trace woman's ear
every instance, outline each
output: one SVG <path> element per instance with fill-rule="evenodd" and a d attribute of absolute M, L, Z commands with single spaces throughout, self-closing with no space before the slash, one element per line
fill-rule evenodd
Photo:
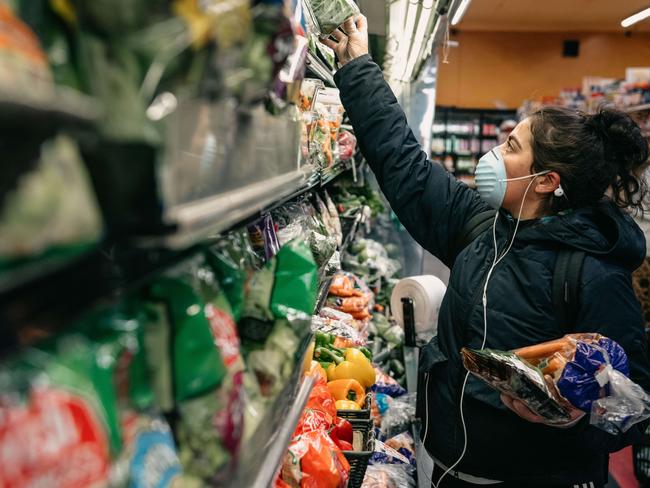
<path fill-rule="evenodd" d="M 546 194 L 554 192 L 560 185 L 560 175 L 556 172 L 552 171 L 539 178 L 537 183 L 535 186 L 535 192 L 539 194 Z"/>

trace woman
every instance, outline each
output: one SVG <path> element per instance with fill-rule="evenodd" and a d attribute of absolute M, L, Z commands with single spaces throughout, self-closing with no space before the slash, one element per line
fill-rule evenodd
<path fill-rule="evenodd" d="M 642 261 L 646 251 L 643 233 L 622 208 L 638 206 L 645 187 L 634 176 L 646 164 L 649 149 L 637 126 L 623 113 L 607 109 L 590 116 L 563 109 L 544 109 L 518 124 L 506 142 L 481 159 L 477 172 L 478 194 L 456 180 L 441 167 L 428 161 L 407 124 L 406 118 L 377 66 L 368 56 L 366 19 L 361 16 L 321 42 L 334 49 L 342 66 L 335 79 L 362 150 L 395 212 L 414 238 L 451 268 L 450 284 L 439 314 L 438 335 L 424 351 L 421 362 L 426 373 L 426 387 L 419 391 L 423 401 L 423 443 L 435 461 L 432 485 L 445 488 L 491 485 L 501 487 L 602 487 L 606 481 L 608 454 L 638 440 L 646 424 L 641 424 L 616 437 L 589 425 L 588 416 L 577 415 L 563 427 L 548 426 L 520 402 L 501 396 L 475 378 L 467 378 L 458 353 L 462 346 L 508 350 L 557 338 L 568 332 L 599 332 L 619 342 L 628 353 L 633 381 L 650 390 L 650 365 L 647 360 L 643 320 L 631 284 L 631 273 Z M 580 278 L 579 308 L 574 324 L 558 323 L 552 300 L 552 276 L 558 249 L 578 249 L 587 252 Z M 461 250 L 457 242 L 469 219 L 491 207 L 499 208 L 492 232 L 485 232 Z M 454 470 L 439 480 L 448 466 Z"/>

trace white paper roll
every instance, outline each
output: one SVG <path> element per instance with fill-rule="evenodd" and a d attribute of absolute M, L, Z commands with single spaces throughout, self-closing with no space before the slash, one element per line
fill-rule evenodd
<path fill-rule="evenodd" d="M 417 337 L 431 337 L 437 333 L 437 328 L 438 316 L 441 303 L 446 291 L 446 287 L 440 279 L 432 275 L 425 275 L 406 278 L 399 281 L 393 290 L 391 297 L 391 311 L 394 318 L 400 326 L 404 327 L 403 320 L 403 308 L 401 298 L 411 298 L 414 303 L 414 310 L 415 330 Z"/>

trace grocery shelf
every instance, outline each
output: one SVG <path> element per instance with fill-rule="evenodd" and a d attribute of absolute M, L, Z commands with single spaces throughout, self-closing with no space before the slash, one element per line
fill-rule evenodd
<path fill-rule="evenodd" d="M 315 313 L 318 313 L 323 307 L 328 297 L 329 290 L 333 277 L 329 276 L 320 282 L 318 289 L 317 296 L 317 300 L 315 308 Z"/>
<path fill-rule="evenodd" d="M 97 104 L 93 99 L 65 87 L 55 87 L 49 95 L 33 96 L 27 96 L 23 93 L 0 92 L 0 125 L 11 131 L 29 129 L 29 134 L 39 133 L 43 135 L 54 134 L 62 128 L 81 128 L 90 126 L 101 114 Z"/>
<path fill-rule="evenodd" d="M 350 161 L 345 161 L 336 164 L 329 168 L 327 168 L 321 172 L 321 187 L 326 185 L 351 168 L 354 163 Z"/>
<path fill-rule="evenodd" d="M 41 331 L 56 332 L 64 329 L 86 310 L 101 300 L 139 287 L 161 271 L 179 263 L 196 252 L 198 248 L 194 246 L 181 251 L 135 248 L 123 243 L 103 242 L 86 252 L 59 264 L 42 265 L 40 271 L 31 273 L 14 282 L 4 282 L 0 294 L 0 323 L 2 327 L 0 334 L 0 355 L 16 343 L 19 335 L 22 346 L 28 345 L 30 341 L 23 333 L 35 327 Z"/>
<path fill-rule="evenodd" d="M 628 113 L 633 113 L 642 111 L 646 111 L 650 110 L 650 104 L 641 104 L 643 105 L 639 105 L 625 108 L 624 111 Z"/>
<path fill-rule="evenodd" d="M 148 246 L 157 245 L 172 249 L 181 249 L 210 238 L 216 237 L 223 231 L 263 210 L 281 199 L 309 190 L 308 175 L 305 171 L 298 170 L 293 172 L 277 176 L 269 180 L 259 182 L 234 190 L 195 202 L 170 209 L 166 216 L 166 220 L 176 225 L 177 231 L 169 235 L 143 238 L 138 241 Z"/>
<path fill-rule="evenodd" d="M 74 250 L 46 253 L 42 256 L 31 259 L 26 259 L 19 263 L 11 267 L 7 267 L 0 270 L 0 294 L 8 293 L 13 289 L 19 288 L 44 276 L 51 274 L 62 272 L 73 267 L 79 263 L 92 256 L 97 250 L 97 246 L 93 245 L 88 245 L 84 246 L 77 246 Z"/>
<path fill-rule="evenodd" d="M 307 69 L 319 78 L 329 86 L 334 87 L 335 85 L 334 79 L 331 70 L 317 57 L 310 52 L 308 52 L 306 61 Z"/>
<path fill-rule="evenodd" d="M 267 453 L 256 478 L 252 485 L 235 485 L 238 486 L 250 486 L 253 488 L 265 488 L 272 485 L 274 479 L 281 464 L 289 443 L 296 428 L 314 385 L 314 379 L 311 377 L 304 377 L 294 402 L 289 411 L 287 412 L 283 422 L 274 438 L 269 440 Z"/>
<path fill-rule="evenodd" d="M 249 487 L 254 488 L 266 488 L 272 485 L 273 481 L 308 399 L 314 385 L 313 378 L 309 377 L 302 378 L 302 367 L 309 345 L 314 338 L 311 332 L 305 339 L 297 355 L 298 360 L 291 377 L 283 390 L 279 393 L 275 402 L 267 411 L 254 434 L 240 448 L 241 456 L 238 462 L 238 468 L 229 486 L 233 488 Z"/>
<path fill-rule="evenodd" d="M 441 133 L 433 133 L 434 137 L 453 136 L 453 137 L 462 138 L 476 138 L 478 139 L 482 136 L 478 135 L 480 134 L 468 133 L 448 132 L 445 132 Z"/>

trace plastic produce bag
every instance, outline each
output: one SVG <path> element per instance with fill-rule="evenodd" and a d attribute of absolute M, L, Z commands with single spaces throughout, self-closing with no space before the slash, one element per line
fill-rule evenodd
<path fill-rule="evenodd" d="M 387 395 L 391 397 L 398 397 L 406 394 L 406 390 L 394 379 L 386 374 L 379 368 L 375 365 L 376 377 L 376 382 L 372 389 L 375 393 Z"/>
<path fill-rule="evenodd" d="M 389 407 L 382 419 L 381 432 L 386 439 L 408 431 L 415 419 L 416 409 L 415 400 L 416 402 L 416 394 L 407 394 L 395 399 L 391 402 Z"/>
<path fill-rule="evenodd" d="M 238 446 L 238 440 L 241 435 L 241 422 L 234 414 L 241 416 L 240 407 L 238 400 L 238 380 L 229 378 L 227 369 L 206 315 L 206 305 L 191 278 L 196 263 L 188 262 L 177 277 L 168 276 L 160 279 L 152 285 L 151 295 L 165 303 L 170 312 L 170 318 L 173 335 L 173 391 L 179 414 L 179 420 L 176 428 L 181 462 L 187 476 L 206 483 L 213 483 L 221 481 L 228 477 Z M 213 309 L 211 317 L 214 321 L 219 320 Z"/>
<path fill-rule="evenodd" d="M 320 316 L 314 316 L 312 319 L 312 331 L 325 333 L 334 335 L 338 337 L 350 341 L 351 346 L 365 346 L 366 341 L 359 332 L 357 328 L 352 324 L 356 321 L 349 315 L 349 320 L 343 321 Z"/>
<path fill-rule="evenodd" d="M 375 464 L 371 464 L 367 468 L 362 486 L 362 488 L 416 488 L 414 476 L 414 470 L 411 466 L 403 464 L 399 465 L 391 464 L 387 465 Z"/>
<path fill-rule="evenodd" d="M 249 234 L 251 243 L 255 252 L 261 261 L 267 261 L 278 253 L 280 246 L 276 233 L 274 222 L 270 214 L 265 214 L 261 219 L 248 227 Z"/>
<path fill-rule="evenodd" d="M 316 383 L 311 392 L 306 406 L 294 432 L 294 437 L 313 430 L 321 430 L 328 432 L 332 427 L 337 415 L 335 401 L 325 381 L 323 380 Z"/>
<path fill-rule="evenodd" d="M 349 18 L 359 15 L 360 11 L 356 4 L 351 0 L 306 0 L 315 22 L 318 33 L 322 35 L 329 35 Z"/>
<path fill-rule="evenodd" d="M 93 383 L 93 351 L 88 342 L 79 337 L 58 344 L 60 350 L 27 350 L 15 361 L 5 362 L 0 370 L 0 456 L 3 468 L 0 472 L 0 485 L 9 487 L 28 486 L 43 484 L 80 487 L 90 487 L 108 483 L 110 463 L 110 433 L 106 411 L 102 408 L 101 395 Z M 51 425 L 57 425 L 57 429 L 53 431 Z"/>
<path fill-rule="evenodd" d="M 148 352 L 145 347 L 145 326 L 148 316 L 145 308 L 136 302 L 126 301 L 109 308 L 99 310 L 89 315 L 79 326 L 80 332 L 91 340 L 96 362 L 93 375 L 95 385 L 101 390 L 102 403 L 106 408 L 109 425 L 118 425 L 120 430 L 112 429 L 111 444 L 116 454 L 111 465 L 110 486 L 131 486 L 135 488 L 144 488 L 153 483 L 161 488 L 171 486 L 181 478 L 181 467 L 172 433 L 154 400 L 150 362 L 146 356 Z"/>
<path fill-rule="evenodd" d="M 374 295 L 365 282 L 352 273 L 340 272 L 333 279 L 330 288 L 327 303 L 328 307 L 333 308 L 345 313 L 348 313 L 356 319 L 365 321 L 372 317 L 370 311 L 374 304 Z"/>
<path fill-rule="evenodd" d="M 290 445 L 282 466 L 282 479 L 291 486 L 298 486 L 302 488 L 344 488 L 349 480 L 350 466 L 342 452 L 330 437 L 326 431 L 320 430 L 312 430 L 294 438 Z"/>
<path fill-rule="evenodd" d="M 344 262 L 346 269 L 362 276 L 369 282 L 373 282 L 380 278 L 388 279 L 393 277 L 398 273 L 401 268 L 399 262 L 393 259 L 389 258 L 385 247 L 381 244 L 371 239 L 358 239 L 350 246 L 350 252 Z"/>
<path fill-rule="evenodd" d="M 374 447 L 374 451 L 370 459 L 370 464 L 401 464 L 408 465 L 412 464 L 410 459 L 380 440 L 375 440 Z"/>
<path fill-rule="evenodd" d="M 356 150 L 357 141 L 354 135 L 348 131 L 343 130 L 338 134 L 339 156 L 341 161 L 346 161 L 352 159 Z"/>
<path fill-rule="evenodd" d="M 245 289 L 245 283 L 258 264 L 261 265 L 255 255 L 246 232 L 234 232 L 229 234 L 218 243 L 211 247 L 206 253 L 206 258 L 216 275 L 220 285 L 226 295 L 231 306 L 234 317 L 237 322 L 240 318 L 244 301 Z"/>
<path fill-rule="evenodd" d="M 560 339 L 507 352 L 487 350 L 478 351 L 465 349 L 461 351 L 466 368 L 495 388 L 520 400 L 536 413 L 546 418 L 549 423 L 564 423 L 570 419 L 569 410 L 576 408 L 591 414 L 591 423 L 611 433 L 624 432 L 636 423 L 650 417 L 650 397 L 637 385 L 627 378 L 629 372 L 626 354 L 620 345 L 600 334 L 569 334 Z"/>
<path fill-rule="evenodd" d="M 39 256 L 45 253 L 66 255 L 73 251 L 82 251 L 99 240 L 102 232 L 102 220 L 87 172 L 75 141 L 65 136 L 59 136 L 42 144 L 35 170 L 26 173 L 18 179 L 16 187 L 4 196 L 0 213 L 0 268 L 24 258 Z"/>

